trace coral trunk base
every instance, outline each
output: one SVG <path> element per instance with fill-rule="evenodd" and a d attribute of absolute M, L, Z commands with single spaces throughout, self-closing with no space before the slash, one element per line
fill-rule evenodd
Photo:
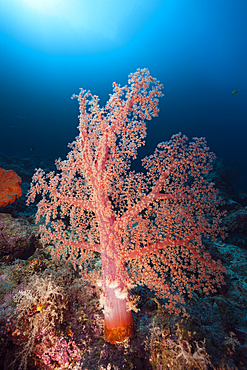
<path fill-rule="evenodd" d="M 105 341 L 115 344 L 123 342 L 128 339 L 134 336 L 135 332 L 134 324 L 131 324 L 131 325 L 123 327 L 107 329 L 105 326 L 105 334 L 104 332 Z"/>

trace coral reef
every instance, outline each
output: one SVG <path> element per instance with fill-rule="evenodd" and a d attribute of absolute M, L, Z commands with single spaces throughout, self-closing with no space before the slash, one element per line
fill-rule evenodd
<path fill-rule="evenodd" d="M 247 341 L 247 321 L 243 311 L 247 304 L 247 294 L 245 283 L 244 261 L 246 257 L 240 247 L 217 242 L 214 247 L 214 252 L 227 266 L 229 275 L 225 289 L 208 296 L 201 291 L 194 292 L 191 299 L 186 299 L 185 308 L 180 315 L 170 314 L 166 311 L 163 301 L 156 298 L 154 294 L 145 287 L 135 287 L 132 294 L 140 296 L 138 305 L 141 310 L 133 313 L 136 330 L 136 336 L 130 341 L 116 345 L 104 342 L 104 319 L 99 298 L 101 288 L 86 281 L 71 268 L 66 268 L 61 264 L 56 266 L 51 258 L 51 247 L 37 248 L 33 255 L 26 260 L 17 259 L 9 265 L 0 264 L 1 290 L 0 313 L 0 338 L 2 345 L 0 352 L 0 368 L 14 370 L 22 364 L 20 354 L 26 351 L 27 370 L 42 369 L 56 370 L 65 369 L 65 363 L 68 369 L 81 370 L 126 369 L 167 370 L 171 368 L 171 363 L 187 370 L 203 368 L 220 370 L 233 369 L 244 370 L 247 365 L 246 349 Z M 50 303 L 43 304 L 46 298 Z M 52 314 L 55 320 L 52 325 Z M 55 311 L 61 307 L 60 313 Z M 51 303 L 56 301 L 56 307 Z"/>
<path fill-rule="evenodd" d="M 2 261 L 0 267 L 0 368 L 4 370 L 16 370 L 20 368 L 30 370 L 42 369 L 57 370 L 71 369 L 76 370 L 164 370 L 174 369 L 241 370 L 247 369 L 247 318 L 246 314 L 247 300 L 247 247 L 246 216 L 247 194 L 235 192 L 225 172 L 222 161 L 213 162 L 214 170 L 205 175 L 208 183 L 215 182 L 224 203 L 218 205 L 220 211 L 228 211 L 222 222 L 228 233 L 227 238 L 207 241 L 204 237 L 202 241 L 205 250 L 216 260 L 220 259 L 227 270 L 225 277 L 226 284 L 207 296 L 202 288 L 192 292 L 191 297 L 184 295 L 184 306 L 180 314 L 169 314 L 165 307 L 165 302 L 146 286 L 136 286 L 129 291 L 136 309 L 133 313 L 136 335 L 130 340 L 120 344 L 113 345 L 104 341 L 104 315 L 102 309 L 102 291 L 100 287 L 86 279 L 68 263 L 67 268 L 62 261 L 56 264 L 52 258 L 52 243 L 43 247 L 38 241 L 38 234 L 34 222 L 35 206 L 26 207 L 23 197 L 15 202 L 1 209 L 0 219 L 2 223 Z M 49 172 L 54 170 L 53 160 L 46 158 L 42 161 L 39 157 L 22 158 L 18 156 L 11 158 L 0 153 L 0 167 L 12 169 L 23 178 L 22 189 L 26 195 L 34 169 L 41 166 Z M 31 244 L 26 253 L 15 253 L 19 236 L 23 237 Z M 95 252 L 95 261 L 90 265 L 89 274 L 101 268 L 100 256 Z M 135 302 L 137 295 L 139 300 Z"/>

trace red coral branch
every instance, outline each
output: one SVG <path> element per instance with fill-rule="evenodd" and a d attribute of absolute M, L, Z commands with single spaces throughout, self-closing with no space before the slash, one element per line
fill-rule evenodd
<path fill-rule="evenodd" d="M 56 260 L 64 259 L 80 267 L 88 279 L 92 273 L 92 262 L 96 252 L 100 252 L 102 264 L 102 280 L 103 294 L 101 298 L 105 315 L 105 339 L 113 343 L 121 342 L 134 333 L 128 290 L 130 284 L 145 284 L 167 300 L 167 307 L 171 310 L 177 310 L 176 302 L 183 302 L 183 292 L 191 294 L 194 289 L 203 288 L 206 293 L 214 291 L 216 286 L 223 283 L 223 274 L 225 270 L 220 263 L 212 260 L 203 246 L 203 239 L 215 240 L 219 233 L 223 236 L 224 232 L 220 228 L 221 213 L 217 209 L 218 202 L 217 193 L 212 184 L 207 182 L 205 176 L 211 168 L 210 162 L 214 159 L 214 154 L 209 151 L 204 138 L 195 138 L 192 143 L 187 144 L 188 139 L 180 134 L 174 135 L 169 142 L 159 143 L 153 155 L 142 159 L 147 174 L 130 171 L 130 160 L 136 158 L 138 148 L 145 143 L 146 129 L 145 120 L 158 115 L 158 98 L 162 96 L 160 83 L 150 75 L 146 68 L 130 75 L 128 86 L 121 87 L 114 82 L 113 92 L 105 107 L 99 107 L 99 98 L 81 89 L 79 95 L 73 95 L 79 100 L 80 114 L 79 135 L 70 146 L 71 150 L 66 160 L 56 162 L 59 174 L 51 173 L 47 175 L 39 169 L 34 176 L 28 196 L 28 203 L 33 202 L 37 194 L 42 194 L 42 199 L 38 204 L 36 220 L 42 223 L 40 230 L 43 244 L 53 241 L 53 255 Z"/>

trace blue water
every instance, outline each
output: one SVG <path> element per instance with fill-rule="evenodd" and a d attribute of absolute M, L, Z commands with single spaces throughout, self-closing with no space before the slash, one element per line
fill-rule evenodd
<path fill-rule="evenodd" d="M 112 90 L 112 81 L 125 85 L 128 74 L 146 66 L 154 76 L 164 84 L 164 96 L 160 101 L 160 112 L 159 117 L 148 122 L 148 133 L 145 147 L 140 150 L 140 157 L 152 153 L 158 142 L 169 140 L 171 135 L 180 131 L 190 138 L 196 136 L 205 136 L 210 147 L 233 171 L 232 179 L 238 190 L 247 191 L 247 152 L 246 148 L 247 132 L 247 21 L 247 0 L 209 0 L 205 1 L 191 0 L 146 1 L 147 9 L 140 8 L 140 1 L 136 2 L 136 6 L 130 7 L 136 0 L 125 2 L 127 9 L 121 9 L 122 1 L 116 0 L 114 9 L 103 7 L 108 1 L 96 1 L 98 11 L 87 17 L 87 31 L 81 25 L 73 28 L 73 22 L 66 21 L 63 28 L 64 17 L 57 18 L 52 14 L 44 14 L 39 10 L 27 9 L 27 1 L 0 0 L 0 99 L 0 152 L 9 155 L 19 155 L 23 157 L 33 155 L 44 157 L 64 158 L 68 150 L 67 145 L 77 135 L 78 117 L 78 101 L 69 99 L 73 93 L 78 93 L 80 87 L 91 90 L 93 94 L 99 95 L 101 104 L 105 104 Z M 76 22 L 80 21 L 80 13 L 84 10 L 79 7 Z M 230 95 L 235 88 L 241 90 L 235 95 Z"/>

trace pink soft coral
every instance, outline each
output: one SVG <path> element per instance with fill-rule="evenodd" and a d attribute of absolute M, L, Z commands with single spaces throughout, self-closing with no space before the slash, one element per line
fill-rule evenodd
<path fill-rule="evenodd" d="M 103 295 L 101 300 L 104 305 L 105 321 L 105 339 L 113 343 L 122 342 L 134 332 L 132 315 L 130 311 L 133 305 L 129 298 L 128 289 L 133 283 L 145 284 L 156 291 L 158 295 L 168 299 L 168 309 L 175 309 L 175 301 L 183 302 L 182 294 L 186 292 L 191 295 L 193 289 L 203 288 L 206 293 L 215 290 L 215 286 L 222 283 L 224 269 L 220 263 L 212 260 L 202 245 L 202 238 L 215 239 L 219 231 L 220 214 L 217 208 L 217 193 L 212 184 L 205 180 L 204 175 L 211 169 L 210 164 L 214 157 L 206 145 L 205 139 L 196 139 L 188 145 L 186 137 L 179 134 L 172 137 L 171 141 L 159 144 L 153 155 L 145 158 L 143 162 L 147 174 L 130 171 L 130 158 L 135 159 L 137 155 L 137 148 L 144 144 L 146 133 L 145 120 L 158 115 L 158 99 L 161 95 L 162 84 L 151 76 L 146 68 L 129 76 L 129 85 L 122 87 L 114 83 L 114 90 L 104 109 L 98 105 L 98 97 L 82 89 L 77 97 L 80 107 L 80 116 L 79 135 L 70 146 L 71 150 L 65 161 L 57 160 L 58 175 L 53 172 L 46 175 L 40 168 L 35 173 L 29 194 L 28 202 L 34 201 L 36 194 L 42 194 L 42 200 L 38 203 L 37 222 L 43 221 L 40 229 L 43 244 L 54 242 L 53 254 L 55 260 L 64 259 L 71 262 L 74 266 L 79 265 L 87 278 L 94 276 L 91 263 L 96 251 L 100 253 L 102 264 L 102 279 Z"/>

